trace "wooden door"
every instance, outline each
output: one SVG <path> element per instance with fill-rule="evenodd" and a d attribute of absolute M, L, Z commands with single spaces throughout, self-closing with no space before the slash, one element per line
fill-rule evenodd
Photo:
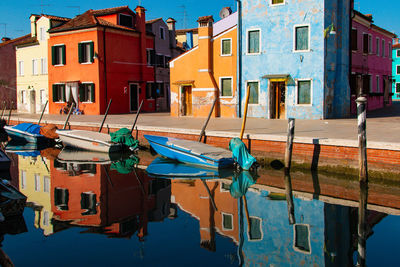
<path fill-rule="evenodd" d="M 182 102 L 183 108 L 183 114 L 181 115 L 187 116 L 191 116 L 192 114 L 192 87 L 190 86 L 184 86 L 183 89 L 183 104 Z"/>
<path fill-rule="evenodd" d="M 138 110 L 139 95 L 138 84 L 131 84 L 129 85 L 130 101 L 130 112 L 133 112 Z"/>
<path fill-rule="evenodd" d="M 285 107 L 286 87 L 285 82 L 271 82 L 270 91 L 271 99 L 270 103 L 271 107 L 270 106 L 271 118 L 274 119 L 285 119 L 285 111 L 286 111 Z"/>

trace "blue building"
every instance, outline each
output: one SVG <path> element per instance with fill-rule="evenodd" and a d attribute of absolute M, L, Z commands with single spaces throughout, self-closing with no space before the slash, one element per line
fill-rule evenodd
<path fill-rule="evenodd" d="M 392 91 L 393 95 L 392 99 L 395 100 L 400 100 L 400 44 L 397 38 L 397 42 L 393 45 L 392 56 L 393 61 L 392 66 L 393 86 Z"/>
<path fill-rule="evenodd" d="M 246 88 L 250 86 L 250 94 L 248 116 L 275 119 L 295 118 L 302 119 L 319 119 L 347 117 L 350 113 L 350 88 L 349 84 L 350 58 L 350 36 L 351 0 L 306 0 L 302 1 L 294 0 L 243 0 L 242 5 L 241 27 L 242 45 L 242 68 L 239 72 L 240 80 L 238 115 L 242 115 L 246 97 Z"/>

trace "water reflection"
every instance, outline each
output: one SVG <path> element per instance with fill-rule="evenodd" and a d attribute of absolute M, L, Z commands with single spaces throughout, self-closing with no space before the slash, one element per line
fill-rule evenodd
<path fill-rule="evenodd" d="M 157 158 L 145 153 L 133 158 L 103 158 L 97 155 L 55 150 L 42 151 L 32 157 L 22 154 L 11 156 L 14 162 L 18 162 L 17 171 L 11 170 L 12 181 L 27 198 L 28 205 L 34 212 L 34 221 L 26 221 L 42 231 L 43 235 L 55 237 L 47 242 L 56 242 L 57 238 L 63 238 L 60 233 L 74 233 L 73 229 L 83 229 L 74 237 L 77 241 L 87 239 L 88 234 L 117 238 L 127 238 L 139 243 L 139 258 L 144 261 L 146 257 L 143 250 L 145 240 L 151 252 L 146 263 L 153 266 L 157 258 L 150 255 L 178 253 L 182 250 L 181 262 L 207 262 L 228 265 L 232 264 L 250 266 L 256 265 L 295 266 L 353 266 L 355 262 L 353 256 L 358 250 L 358 215 L 360 188 L 359 183 L 316 174 L 310 175 L 298 173 L 284 175 L 280 170 L 261 170 L 258 175 L 246 172 L 238 173 L 195 168 Z M 364 223 L 367 246 L 375 226 L 390 213 L 399 215 L 400 205 L 398 201 L 400 189 L 392 186 L 389 192 L 385 186 L 371 185 Z M 366 260 L 375 255 L 369 250 Z M 127 246 L 121 240 L 117 246 Z M 100 258 L 113 256 L 99 254 Z M 24 249 L 36 250 L 35 246 Z M 184 228 L 175 229 L 174 224 Z M 192 229 L 189 235 L 185 229 Z"/>

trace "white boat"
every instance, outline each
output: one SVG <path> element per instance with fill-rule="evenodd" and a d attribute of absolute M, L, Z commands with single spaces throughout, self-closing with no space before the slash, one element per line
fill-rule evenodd
<path fill-rule="evenodd" d="M 60 140 L 62 141 L 65 146 L 73 147 L 81 149 L 101 152 L 110 153 L 118 151 L 121 151 L 123 147 L 122 144 L 113 142 L 111 140 L 111 136 L 107 134 L 103 133 L 96 132 L 83 130 L 57 130 L 56 132 L 59 136 Z"/>

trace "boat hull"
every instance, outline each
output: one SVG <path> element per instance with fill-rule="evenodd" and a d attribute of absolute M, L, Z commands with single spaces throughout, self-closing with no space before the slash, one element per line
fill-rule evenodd
<path fill-rule="evenodd" d="M 10 169 L 11 161 L 9 157 L 1 150 L 0 151 L 0 171 L 8 171 Z"/>
<path fill-rule="evenodd" d="M 40 134 L 34 134 L 23 131 L 16 129 L 11 126 L 4 126 L 4 129 L 10 138 L 18 142 L 23 142 L 34 143 L 45 142 L 49 140 L 44 136 Z"/>
<path fill-rule="evenodd" d="M 122 150 L 122 144 L 110 142 L 107 134 L 78 130 L 57 130 L 56 132 L 59 136 L 60 140 L 63 142 L 64 146 L 78 148 L 78 149 L 94 151 L 106 153 L 112 153 L 117 152 Z"/>
<path fill-rule="evenodd" d="M 165 157 L 181 162 L 192 164 L 205 166 L 213 168 L 225 168 L 233 166 L 234 161 L 229 151 L 220 148 L 216 148 L 205 144 L 192 141 L 183 140 L 175 138 L 162 137 L 158 136 L 147 135 L 143 136 L 148 140 L 152 148 L 159 154 Z M 202 150 L 207 152 L 203 153 L 201 152 Z M 195 147 L 197 149 L 192 149 Z"/>

